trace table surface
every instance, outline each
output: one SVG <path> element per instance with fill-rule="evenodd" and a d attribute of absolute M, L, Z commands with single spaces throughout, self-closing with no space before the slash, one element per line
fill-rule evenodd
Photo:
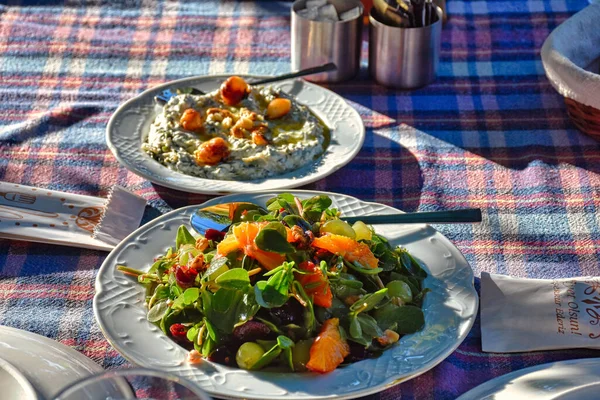
<path fill-rule="evenodd" d="M 543 278 L 600 275 L 600 145 L 575 129 L 566 114 L 564 103 L 545 78 L 539 48 L 552 29 L 588 4 L 586 0 L 468 1 L 449 0 L 449 19 L 444 29 L 438 80 L 425 88 L 410 92 L 393 91 L 371 83 L 365 65 L 358 79 L 327 87 L 344 96 L 363 118 L 367 131 L 364 147 L 350 164 L 328 177 L 303 188 L 343 193 L 413 211 L 480 206 L 487 222 L 474 226 L 438 226 L 466 256 L 477 276 L 483 271 L 522 277 Z M 63 7 L 44 1 L 0 6 L 0 180 L 103 197 L 114 183 L 128 188 L 148 200 L 145 222 L 171 209 L 208 200 L 208 196 L 188 194 L 153 185 L 120 166 L 107 148 L 104 137 L 105 124 L 118 105 L 146 88 L 171 80 L 198 74 L 237 73 L 275 74 L 290 71 L 290 2 L 142 1 L 128 2 L 72 1 Z M 73 347 L 106 368 L 119 368 L 127 363 L 106 341 L 93 318 L 94 278 L 107 253 L 0 239 L 0 323 L 45 335 Z M 548 361 L 600 356 L 597 350 L 576 350 L 513 354 L 486 354 L 481 351 L 479 318 L 465 341 L 450 357 L 425 374 L 370 398 L 375 399 L 451 399 L 496 376 Z M 367 55 L 364 42 L 363 64 Z"/>

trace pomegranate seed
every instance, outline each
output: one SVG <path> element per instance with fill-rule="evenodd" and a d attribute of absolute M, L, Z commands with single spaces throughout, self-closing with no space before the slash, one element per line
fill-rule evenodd
<path fill-rule="evenodd" d="M 205 233 L 205 235 L 206 239 L 211 240 L 215 242 L 221 242 L 224 238 L 226 234 L 227 233 L 223 232 L 213 229 L 207 229 Z"/>
<path fill-rule="evenodd" d="M 176 324 L 171 325 L 169 329 L 170 332 L 173 337 L 178 340 L 183 340 L 184 338 L 187 342 L 187 337 L 186 335 L 187 331 L 186 327 L 182 324 L 178 323 L 174 323 Z"/>
<path fill-rule="evenodd" d="M 198 273 L 195 269 L 189 268 L 182 266 L 176 266 L 175 276 L 177 283 L 182 289 L 186 289 L 193 286 Z"/>

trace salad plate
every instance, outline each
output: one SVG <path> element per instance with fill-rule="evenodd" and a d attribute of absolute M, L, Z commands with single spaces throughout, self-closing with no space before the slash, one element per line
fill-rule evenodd
<path fill-rule="evenodd" d="M 462 395 L 456 400 L 508 400 L 524 398 L 532 400 L 588 400 L 597 399 L 600 388 L 600 358 L 570 360 L 543 364 L 515 371 L 498 377 L 482 384 Z"/>
<path fill-rule="evenodd" d="M 152 122 L 161 111 L 161 107 L 156 104 L 154 97 L 167 89 L 173 91 L 192 87 L 208 93 L 217 89 L 231 75 L 210 75 L 181 79 L 149 89 L 121 105 L 112 116 L 108 124 L 106 134 L 107 145 L 120 163 L 136 174 L 162 186 L 194 193 L 213 194 L 242 193 L 290 188 L 309 184 L 335 172 L 353 159 L 362 146 L 365 136 L 365 128 L 359 114 L 340 96 L 324 88 L 300 79 L 284 81 L 271 84 L 274 89 L 279 89 L 288 94 L 294 96 L 299 103 L 309 108 L 330 130 L 330 142 L 322 156 L 300 168 L 283 174 L 265 178 L 245 181 L 239 180 L 206 179 L 184 174 L 168 168 L 150 157 L 142 148 L 142 143 L 148 136 Z M 252 79 L 257 79 L 262 77 L 240 75 L 252 85 Z"/>
<path fill-rule="evenodd" d="M 472 327 L 478 308 L 478 298 L 473 285 L 473 273 L 468 263 L 452 243 L 429 225 L 377 224 L 375 231 L 389 240 L 390 244 L 403 246 L 423 264 L 428 274 L 422 285 L 430 290 L 423 301 L 424 327 L 420 332 L 403 336 L 397 344 L 387 350 L 378 358 L 366 359 L 337 369 L 327 374 L 248 371 L 206 361 L 194 366 L 187 362 L 188 351 L 174 342 L 146 318 L 145 289 L 135 281 L 118 271 L 117 265 L 145 270 L 174 243 L 179 226 L 189 224 L 189 217 L 200 207 L 232 202 L 251 202 L 262 206 L 281 191 L 232 195 L 214 199 L 201 205 L 185 207 L 166 214 L 141 227 L 120 243 L 107 258 L 100 269 L 96 281 L 96 293 L 93 304 L 95 316 L 104 335 L 114 348 L 133 364 L 175 373 L 195 381 L 209 394 L 220 398 L 237 399 L 320 399 L 331 398 L 350 399 L 377 392 L 422 374 L 440 363 L 458 347 Z M 302 200 L 322 193 L 329 196 L 338 210 L 345 216 L 398 213 L 396 209 L 381 204 L 364 202 L 346 195 L 308 191 L 288 191 Z"/>
<path fill-rule="evenodd" d="M 33 388 L 40 399 L 51 399 L 60 389 L 69 385 L 78 380 L 103 371 L 100 366 L 75 350 L 49 338 L 33 333 L 10 327 L 0 326 L 0 353 L 1 357 L 19 371 Z M 1 385 L 2 391 L 6 388 L 2 383 Z M 29 389 L 24 389 L 28 393 L 32 391 Z M 29 396 L 24 398 L 38 398 Z M 17 397 L 7 396 L 12 399 Z"/>

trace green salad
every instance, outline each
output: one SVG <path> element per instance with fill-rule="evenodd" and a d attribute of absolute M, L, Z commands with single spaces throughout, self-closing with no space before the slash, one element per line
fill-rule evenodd
<path fill-rule="evenodd" d="M 195 364 L 207 360 L 250 370 L 281 370 L 326 373 L 346 364 L 377 356 L 398 341 L 402 335 L 419 331 L 424 325 L 422 302 L 428 290 L 422 286 L 427 275 L 418 261 L 404 248 L 391 246 L 387 240 L 361 221 L 351 225 L 341 220 L 329 197 L 321 195 L 302 200 L 284 192 L 269 200 L 266 209 L 247 203 L 233 203 L 214 207 L 215 212 L 224 214 L 232 223 L 226 232 L 209 229 L 202 235 L 194 235 L 183 225 L 179 227 L 174 244 L 144 272 L 124 265 L 116 267 L 146 287 L 147 318 L 176 342 L 190 351 L 188 360 Z"/>

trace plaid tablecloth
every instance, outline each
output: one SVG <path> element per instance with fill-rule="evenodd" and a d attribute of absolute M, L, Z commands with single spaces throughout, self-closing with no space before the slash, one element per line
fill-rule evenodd
<path fill-rule="evenodd" d="M 382 202 L 408 211 L 466 207 L 482 207 L 487 223 L 477 226 L 438 226 L 466 256 L 478 277 L 482 271 L 537 278 L 600 275 L 600 144 L 578 132 L 566 116 L 564 102 L 545 78 L 538 51 L 551 30 L 588 3 L 584 0 L 476 1 L 448 0 L 449 23 L 444 27 L 439 78 L 428 87 L 411 92 L 400 92 L 373 85 L 364 69 L 358 80 L 330 86 L 360 112 L 368 132 L 364 147 L 351 164 L 307 188 L 345 193 L 365 200 Z M 194 195 L 155 186 L 121 167 L 107 148 L 104 139 L 105 125 L 119 103 L 156 84 L 192 75 L 230 72 L 272 74 L 289 71 L 290 47 L 289 2 L 142 1 L 66 1 L 63 5 L 25 0 L 18 4 L 0 1 L 0 180 L 103 197 L 114 183 L 127 187 L 148 200 L 147 221 L 173 208 L 206 201 L 208 196 Z M 0 323 L 45 335 L 73 347 L 106 368 L 120 368 L 126 362 L 105 340 L 93 318 L 94 277 L 106 254 L 98 251 L 0 240 Z M 441 364 L 421 376 L 371 398 L 376 399 L 452 399 L 490 378 L 533 365 L 555 360 L 600 356 L 600 351 L 582 350 L 496 355 L 481 353 L 479 320 L 464 343 Z"/>

